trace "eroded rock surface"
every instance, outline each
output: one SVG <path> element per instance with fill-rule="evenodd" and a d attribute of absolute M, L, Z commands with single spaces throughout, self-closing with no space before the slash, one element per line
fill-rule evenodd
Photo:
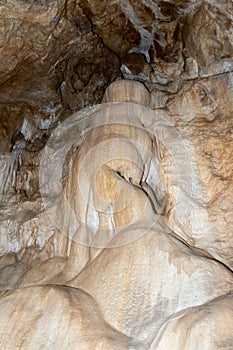
<path fill-rule="evenodd" d="M 147 1 L 122 0 L 40 1 L 4 0 L 0 6 L 0 266 L 1 311 L 0 332 L 3 336 L 0 342 L 4 349 L 54 348 L 58 346 L 82 349 L 216 349 L 233 347 L 232 313 L 233 249 L 232 180 L 233 143 L 232 132 L 232 80 L 232 1 Z"/>
<path fill-rule="evenodd" d="M 233 322 L 232 301 L 232 293 L 216 299 L 200 307 L 186 310 L 178 313 L 167 321 L 161 329 L 150 349 L 152 350 L 157 349 L 184 349 L 196 348 L 197 349 L 227 349 L 232 347 Z M 201 345 L 199 340 L 201 336 L 202 340 Z M 184 335 L 185 332 L 186 338 Z"/>
<path fill-rule="evenodd" d="M 5 331 L 1 338 L 1 345 L 3 349 L 12 349 L 16 348 L 25 349 L 39 348 L 48 349 L 62 348 L 97 349 L 126 349 L 129 344 L 127 337 L 113 329 L 104 321 L 99 308 L 95 301 L 86 293 L 80 290 L 61 286 L 44 286 L 19 289 L 12 293 L 8 292 L 0 302 L 1 312 L 2 310 L 1 329 Z M 27 312 L 30 308 L 33 312 Z M 57 332 L 58 328 L 63 332 Z"/>
<path fill-rule="evenodd" d="M 232 246 L 227 240 L 220 246 L 221 232 L 216 231 L 217 240 L 208 230 L 208 223 L 211 228 L 211 217 L 206 222 L 205 245 L 195 237 L 195 230 L 187 230 L 185 225 L 196 226 L 201 222 L 195 217 L 195 203 L 209 214 L 208 200 L 214 200 L 204 192 L 200 176 L 195 177 L 196 167 L 203 163 L 197 163 L 195 156 L 200 149 L 192 153 L 200 134 L 192 137 L 193 143 L 186 141 L 191 130 L 181 129 L 183 116 L 178 107 L 175 115 L 172 102 L 168 111 L 154 111 L 150 109 L 150 95 L 142 84 L 124 81 L 114 82 L 107 90 L 103 100 L 104 104 L 74 115 L 71 119 L 67 119 L 50 140 L 40 158 L 39 182 L 42 204 L 46 210 L 37 220 L 31 219 L 21 235 L 21 247 L 16 254 L 3 256 L 1 274 L 1 304 L 3 312 L 7 311 L 2 322 L 4 333 L 3 343 L 5 347 L 18 346 L 29 348 L 38 336 L 41 347 L 58 341 L 53 338 L 57 321 L 65 322 L 62 334 L 67 324 L 79 329 L 78 333 L 69 332 L 63 339 L 64 347 L 68 344 L 75 348 L 78 342 L 82 349 L 97 348 L 113 348 L 142 349 L 172 347 L 173 327 L 190 327 L 190 340 L 178 335 L 176 339 L 176 347 L 187 346 L 197 332 L 192 322 L 188 325 L 182 318 L 193 314 L 190 308 L 198 311 L 194 314 L 201 326 L 205 319 L 206 305 L 210 305 L 212 325 L 206 335 L 207 349 L 218 344 L 225 344 L 222 331 L 212 336 L 218 322 L 226 314 L 229 319 L 223 327 L 224 334 L 231 334 L 231 311 L 224 308 L 224 302 L 228 303 L 233 287 L 233 275 L 231 269 Z M 81 306 L 72 303 L 76 313 L 74 318 L 70 316 L 70 309 L 64 306 L 76 298 L 82 300 L 84 291 L 88 293 L 98 305 L 102 313 L 96 311 L 84 316 L 78 311 Z M 24 315 L 17 329 L 17 335 L 9 344 L 9 335 L 5 330 L 11 317 L 9 305 L 16 303 L 23 309 L 17 312 L 16 321 L 20 312 Z M 41 298 L 40 309 L 29 313 L 23 311 L 28 304 L 28 295 L 33 291 L 32 303 Z M 62 305 L 62 310 L 56 307 L 52 313 L 43 313 L 48 309 L 42 298 L 52 306 L 57 298 Z M 41 327 L 45 319 L 51 326 L 42 338 Z M 192 97 L 196 101 L 200 86 L 194 86 Z M 24 335 L 24 328 L 33 323 L 30 334 Z M 186 102 L 184 94 L 183 100 L 176 99 L 177 107 Z M 82 301 L 93 309 L 93 300 Z M 56 167 L 57 161 L 64 169 L 60 173 Z M 203 122 L 204 117 L 199 115 L 194 120 Z M 189 200 L 180 196 L 184 193 L 190 194 Z M 203 171 L 209 171 L 208 164 L 204 163 Z M 182 204 L 187 207 L 186 212 L 178 207 Z M 206 106 L 201 105 L 197 109 L 197 114 Z M 87 328 L 91 339 L 84 336 Z M 66 295 L 66 301 L 62 301 L 62 293 Z M 93 316 L 96 326 L 91 327 Z M 45 217 L 52 221 L 46 224 Z M 232 342 L 228 335 L 227 344 Z M 203 307 L 203 313 L 196 307 Z M 115 333 L 109 337 L 110 330 Z M 220 117 L 216 114 L 214 121 Z"/>

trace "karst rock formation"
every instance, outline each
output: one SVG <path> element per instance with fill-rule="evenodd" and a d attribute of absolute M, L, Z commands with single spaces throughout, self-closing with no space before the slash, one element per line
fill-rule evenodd
<path fill-rule="evenodd" d="M 163 0 L 40 0 L 3 0 L 0 5 L 0 301 L 0 350 L 125 350 L 233 350 L 233 67 L 233 0 Z"/>

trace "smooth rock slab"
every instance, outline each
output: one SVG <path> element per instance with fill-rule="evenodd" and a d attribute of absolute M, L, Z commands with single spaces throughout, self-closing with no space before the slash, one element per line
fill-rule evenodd
<path fill-rule="evenodd" d="M 230 294 L 216 299 L 200 307 L 186 310 L 172 317 L 164 324 L 150 349 L 153 350 L 181 350 L 179 349 L 186 350 L 192 349 L 199 350 L 229 350 L 233 349 L 233 295 L 231 292 Z"/>
<path fill-rule="evenodd" d="M 52 349 L 104 350 L 111 350 L 125 349 L 129 346 L 127 337 L 116 331 L 105 322 L 98 306 L 88 294 L 80 290 L 61 286 L 38 286 L 7 292 L 1 295 L 0 302 L 0 310 L 1 314 L 0 329 L 1 335 L 0 344 L 0 348 L 5 350 L 20 349 L 26 350 L 37 349 L 51 350 Z"/>
<path fill-rule="evenodd" d="M 160 219 L 153 229 L 143 232 L 143 226 L 133 227 L 125 233 L 117 235 L 113 240 L 116 248 L 109 249 L 105 248 L 100 255 L 85 267 L 78 277 L 67 283 L 72 286 L 80 288 L 89 293 L 99 303 L 107 322 L 120 331 L 142 342 L 150 344 L 156 333 L 165 321 L 176 312 L 206 303 L 210 300 L 233 290 L 233 275 L 229 270 L 219 263 L 204 256 L 199 255 L 166 232 L 165 220 Z M 138 234 L 139 229 L 141 233 L 141 239 Z M 128 245 L 130 236 L 132 242 Z"/>

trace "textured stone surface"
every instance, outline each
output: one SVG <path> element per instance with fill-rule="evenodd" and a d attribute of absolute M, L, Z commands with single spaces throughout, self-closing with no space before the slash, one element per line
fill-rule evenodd
<path fill-rule="evenodd" d="M 190 349 L 190 348 L 211 350 L 209 349 L 231 349 L 233 342 L 232 336 L 233 332 L 233 321 L 232 298 L 232 293 L 228 295 L 225 295 L 197 308 L 188 309 L 183 312 L 178 313 L 164 324 L 157 336 L 150 349 L 152 350 L 175 349 Z"/>
<path fill-rule="evenodd" d="M 232 168 L 233 153 L 232 125 L 232 74 L 200 80 L 198 83 L 192 83 L 179 95 L 169 103 L 170 118 L 175 121 L 181 137 L 177 140 L 170 140 L 171 147 L 177 147 L 177 155 L 175 161 L 171 161 L 171 155 L 165 151 L 161 165 L 161 169 L 166 180 L 170 201 L 167 209 L 170 220 L 169 226 L 192 246 L 202 248 L 226 264 L 232 269 Z M 173 179 L 176 166 L 180 169 L 180 178 Z M 186 156 L 184 150 L 186 146 Z"/>
<path fill-rule="evenodd" d="M 51 343 L 56 344 L 54 337 L 57 322 L 66 322 L 60 334 L 65 347 L 67 343 L 76 346 L 78 341 L 85 350 L 93 346 L 103 348 L 152 349 L 176 346 L 188 346 L 199 330 L 193 322 L 198 321 L 201 329 L 206 322 L 206 312 L 211 316 L 212 326 L 207 326 L 206 349 L 219 344 L 231 344 L 231 312 L 226 306 L 232 296 L 225 296 L 233 290 L 233 273 L 224 264 L 231 268 L 232 247 L 224 232 L 211 229 L 212 204 L 216 208 L 215 197 L 218 201 L 224 194 L 222 187 L 203 188 L 202 175 L 210 170 L 212 176 L 217 176 L 206 160 L 202 163 L 204 141 L 201 133 L 196 131 L 196 125 L 204 127 L 206 113 L 212 110 L 213 98 L 205 91 L 207 103 L 202 104 L 203 88 L 207 89 L 209 81 L 194 85 L 170 102 L 168 112 L 149 110 L 150 96 L 147 90 L 138 83 L 119 81 L 108 88 L 103 100 L 108 103 L 83 111 L 85 134 L 73 125 L 79 124 L 81 112 L 65 122 L 58 132 L 58 140 L 51 138 L 50 144 L 55 165 L 59 154 L 55 151 L 58 144 L 61 149 L 68 142 L 67 135 L 72 146 L 78 133 L 83 133 L 78 146 L 68 147 L 70 163 L 65 176 L 64 199 L 53 212 L 54 217 L 43 212 L 35 218 L 27 221 L 19 227 L 19 235 L 10 239 L 9 246 L 5 245 L 5 251 L 15 251 L 1 259 L 1 307 L 5 315 L 2 323 L 4 347 L 21 346 L 30 348 L 37 336 L 41 345 Z M 16 323 L 20 312 L 24 315 L 17 329 L 17 335 L 10 344 L 6 329 L 14 303 L 18 303 L 23 310 L 17 313 Z M 27 314 L 23 311 L 28 305 L 32 289 L 31 303 L 41 298 L 39 310 Z M 59 175 L 51 159 L 51 178 L 47 174 L 48 188 L 56 182 Z M 216 106 L 212 122 L 214 132 L 219 118 L 225 118 L 229 107 L 220 116 Z M 200 228 L 200 209 L 209 216 L 205 223 L 203 237 Z M 194 100 L 191 116 L 183 109 L 187 92 L 190 105 Z M 64 335 L 68 317 L 72 329 L 78 327 L 79 333 Z M 90 339 L 83 338 L 88 322 L 93 325 L 93 316 L 95 320 Z M 162 188 L 167 192 L 165 208 L 161 207 L 162 217 L 159 210 Z M 48 313 L 47 302 L 51 308 L 56 299 L 62 304 L 62 310 L 58 309 Z M 84 304 L 85 311 L 91 309 L 89 314 L 78 313 L 80 306 L 74 302 L 76 297 Z M 50 325 L 45 336 L 40 336 L 43 319 Z M 216 323 L 226 317 L 222 331 L 215 333 Z M 71 317 L 67 302 L 70 306 L 70 294 L 76 317 Z M 32 192 L 28 184 L 22 184 L 26 197 Z M 34 325 L 26 338 L 24 329 L 29 323 Z M 102 315 L 93 310 L 93 300 L 97 303 Z M 120 333 L 107 337 L 110 327 Z M 183 339 L 183 332 L 188 326 L 190 337 Z M 43 164 L 44 154 L 40 158 L 40 167 L 49 166 L 48 161 Z M 93 299 L 83 299 L 83 292 L 88 292 Z M 39 188 L 43 198 L 46 194 L 45 189 Z M 107 338 L 99 340 L 99 331 Z M 193 316 L 187 325 L 186 316 L 190 318 L 190 311 Z M 223 85 L 217 80 L 219 93 Z M 66 297 L 61 295 L 64 283 Z M 221 196 L 214 195 L 219 189 Z M 226 196 L 224 204 L 229 204 Z M 218 220 L 223 215 L 220 210 Z M 58 287 L 50 287 L 55 282 Z M 59 219 L 62 224 L 59 232 Z M 200 343 L 196 342 L 195 347 L 199 347 Z M 227 181 L 231 174 L 225 176 Z M 178 334 L 173 341 L 174 333 Z M 224 93 L 222 98 L 228 99 Z"/>
<path fill-rule="evenodd" d="M 2 312 L 1 325 L 1 347 L 5 349 L 12 349 L 16 348 L 23 349 L 41 348 L 46 349 L 64 348 L 95 349 L 126 349 L 128 341 L 127 337 L 113 329 L 103 320 L 100 309 L 94 300 L 87 294 L 81 290 L 58 286 L 44 286 L 27 288 L 10 293 L 6 293 L 1 299 L 0 306 Z M 28 312 L 30 308 L 34 312 Z M 58 328 L 62 330 L 58 333 Z"/>
<path fill-rule="evenodd" d="M 8 105 L 8 109 L 19 109 L 22 104 L 28 104 L 39 110 L 46 118 L 51 117 L 55 114 L 64 115 L 69 114 L 89 104 L 93 104 L 100 101 L 107 85 L 112 79 L 116 78 L 119 65 L 118 58 L 102 43 L 100 38 L 91 31 L 91 24 L 74 0 L 67 1 L 53 1 L 36 3 L 32 1 L 4 1 L 0 6 L 1 18 L 0 23 L 1 32 L 0 39 L 0 57 L 1 61 L 0 82 L 0 102 Z M 9 138 L 17 128 L 10 129 L 11 122 L 9 119 Z M 20 110 L 20 118 L 24 119 L 24 113 Z M 1 122 L 4 128 L 4 122 L 1 117 Z M 31 119 L 35 120 L 35 112 Z M 6 109 L 3 104 L 2 110 Z M 17 124 L 21 123 L 18 118 Z"/>
<path fill-rule="evenodd" d="M 233 249 L 232 180 L 233 147 L 232 142 L 232 64 L 232 1 L 206 0 L 173 1 L 123 0 L 39 1 L 3 0 L 0 6 L 0 241 L 1 310 L 5 349 L 32 348 L 37 343 L 44 348 L 57 347 L 54 322 L 59 319 L 65 331 L 59 333 L 65 347 L 89 349 L 216 349 L 233 347 L 232 332 L 232 295 L 225 294 L 232 290 Z M 53 200 L 46 202 L 41 184 L 41 165 L 47 165 L 43 158 L 45 146 L 53 132 L 60 134 L 47 161 L 53 179 L 64 184 L 66 197 L 83 225 L 77 234 L 77 223 L 64 205 L 50 208 Z M 147 90 L 139 84 L 116 82 L 102 97 L 107 86 L 119 77 L 143 82 Z M 60 149 L 67 152 L 62 164 L 63 172 L 56 171 L 56 158 L 61 156 Z M 77 174 L 81 174 L 85 191 L 78 191 Z M 86 110 L 77 114 L 70 125 L 65 123 L 73 113 L 89 106 Z M 40 303 L 36 312 L 26 312 L 29 304 L 35 305 L 38 299 Z M 80 243 L 88 238 L 87 233 L 91 236 L 92 244 L 84 248 Z M 72 329 L 78 329 L 77 334 L 66 333 L 67 319 Z M 59 284 L 66 283 L 69 287 L 48 287 L 50 282 Z M 46 311 L 47 302 L 56 307 L 51 314 Z M 47 319 L 46 335 L 39 330 Z M 25 335 L 24 330 L 30 322 L 32 332 Z M 128 227 L 121 237 L 116 235 L 122 227 Z M 111 104 L 88 108 L 103 101 Z M 160 223 L 155 224 L 161 211 L 164 217 Z M 143 235 L 145 229 L 154 223 L 154 228 Z M 96 120 L 102 120 L 106 125 L 100 128 Z M 9 317 L 13 334 L 9 339 Z M 90 297 L 77 288 L 82 288 L 91 293 Z M 149 166 L 149 152 L 154 158 Z M 137 103 L 127 107 L 126 101 Z M 98 159 L 103 163 L 97 171 Z M 121 242 L 130 244 L 116 248 Z M 22 308 L 15 314 L 15 305 Z M 66 306 L 57 307 L 58 300 Z M 9 292 L 5 290 L 26 287 Z M 39 284 L 46 286 L 27 288 Z"/>
<path fill-rule="evenodd" d="M 184 245 L 172 238 L 165 229 L 166 225 L 162 220 L 149 232 L 145 230 L 143 237 L 128 245 L 127 238 L 134 235 L 137 230 L 141 232 L 144 228 L 136 223 L 132 229 L 115 238 L 114 242 L 115 248 L 106 249 L 90 264 L 84 270 L 76 279 L 69 283 L 73 286 L 78 287 L 86 291 L 94 297 L 100 305 L 106 320 L 117 329 L 141 342 L 150 344 L 153 337 L 166 319 L 173 314 L 183 309 L 199 305 L 227 292 L 232 290 L 233 284 L 232 273 L 216 262 L 195 254 Z"/>
<path fill-rule="evenodd" d="M 228 72 L 232 70 L 232 32 L 231 1 L 176 1 L 119 1 L 111 0 L 106 3 L 102 1 L 82 1 L 78 3 L 72 0 L 66 1 L 62 0 L 36 3 L 32 1 L 23 2 L 15 1 L 3 1 L 0 7 L 1 17 L 0 55 L 2 64 L 0 75 L 0 101 L 13 110 L 20 109 L 20 105 L 25 103 L 40 110 L 47 118 L 55 113 L 62 118 L 83 107 L 100 101 L 107 85 L 122 73 L 124 77 L 137 79 L 145 82 L 150 89 L 159 97 L 157 90 L 161 91 L 161 97 L 177 92 L 184 81 Z M 8 130 L 10 142 L 14 130 L 2 123 Z M 9 149 L 9 143 L 5 147 Z"/>

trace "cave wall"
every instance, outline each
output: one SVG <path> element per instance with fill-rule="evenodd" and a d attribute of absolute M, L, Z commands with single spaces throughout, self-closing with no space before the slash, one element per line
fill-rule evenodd
<path fill-rule="evenodd" d="M 59 142 L 62 148 L 66 142 L 73 141 L 64 161 L 64 182 L 69 181 L 70 161 L 83 140 L 82 131 L 91 126 L 92 120 L 88 113 L 102 111 L 101 102 L 114 103 L 125 101 L 120 99 L 121 89 L 115 90 L 108 95 L 105 90 L 114 80 L 138 81 L 147 89 L 135 88 L 126 93 L 134 98 L 129 102 L 138 103 L 137 98 L 145 99 L 147 108 L 154 113 L 156 121 L 161 120 L 153 131 L 145 114 L 142 118 L 143 126 L 153 132 L 157 141 L 157 170 L 152 170 L 149 178 L 151 188 L 162 198 L 167 193 L 162 215 L 167 218 L 166 227 L 173 236 L 191 249 L 187 254 L 193 262 L 193 252 L 211 260 L 205 271 L 218 279 L 220 275 L 224 277 L 215 293 L 206 287 L 205 292 L 210 295 L 200 301 L 210 303 L 207 308 L 195 310 L 190 321 L 191 337 L 184 345 L 183 336 L 179 334 L 180 320 L 186 325 L 190 314 L 185 311 L 166 322 L 166 316 L 158 318 L 164 323 L 153 343 L 153 333 L 162 324 L 153 326 L 146 334 L 150 334 L 151 349 L 164 349 L 174 342 L 177 347 L 189 348 L 196 337 L 192 327 L 196 319 L 200 320 L 200 327 L 206 327 L 206 313 L 217 314 L 221 323 L 224 303 L 232 307 L 231 295 L 225 299 L 220 296 L 232 290 L 231 277 L 233 266 L 233 186 L 233 133 L 233 59 L 232 0 L 164 1 L 106 0 L 60 0 L 56 1 L 4 0 L 0 5 L 0 216 L 0 254 L 1 290 L 14 289 L 29 270 L 33 271 L 19 283 L 32 283 L 32 277 L 38 266 L 44 266 L 37 278 L 45 282 L 44 271 L 53 274 L 53 265 L 47 270 L 46 260 L 56 259 L 57 267 L 61 266 L 69 254 L 68 239 L 52 221 L 43 200 L 41 191 L 40 172 L 46 145 L 57 130 L 61 131 Z M 121 324 L 124 316 L 102 302 L 96 270 L 101 272 L 106 261 L 110 263 L 112 257 L 107 250 L 100 257 L 96 266 L 91 264 L 86 273 L 92 276 L 92 287 L 84 274 L 70 285 L 74 288 L 80 287 L 94 298 L 87 302 L 98 319 L 102 318 L 95 306 L 96 300 L 104 313 L 103 333 L 110 332 L 114 342 L 107 346 L 127 348 L 125 334 L 130 338 L 132 330 L 141 345 L 145 339 L 132 323 Z M 133 248 L 126 248 L 121 251 L 122 271 L 127 270 L 127 257 L 137 258 Z M 157 247 L 144 242 L 149 256 L 145 263 L 154 268 L 160 264 L 159 260 L 152 263 L 150 259 Z M 74 114 L 76 119 L 72 129 L 66 129 L 66 123 Z M 166 332 L 173 334 L 178 331 L 177 339 L 167 343 Z M 110 288 L 117 282 L 110 280 L 106 299 L 116 292 Z M 73 296 L 81 301 L 87 297 L 80 291 Z M 55 144 L 52 157 L 59 156 L 59 147 Z M 210 345 L 214 329 L 205 334 Z M 51 300 L 64 292 L 55 289 Z M 124 297 L 119 290 L 119 305 L 124 302 Z M 114 271 L 110 265 L 109 276 L 114 276 Z M 135 297 L 134 310 L 140 301 Z M 93 140 L 98 140 L 98 133 L 92 135 Z M 128 288 L 127 277 L 122 283 Z M 134 279 L 134 269 L 128 279 Z M 40 288 L 35 293 L 41 299 Z M 91 340 L 84 349 L 93 346 Z M 219 297 L 215 304 L 209 300 Z M 178 312 L 183 309 L 175 308 L 171 312 Z M 112 251 L 116 259 L 119 253 Z M 171 251 L 176 250 L 171 242 Z M 135 252 L 139 250 L 135 242 Z M 151 308 L 145 304 L 145 310 Z M 192 345 L 196 350 L 198 345 Z"/>
<path fill-rule="evenodd" d="M 37 220 L 37 214 L 42 210 L 39 192 L 38 173 L 40 153 L 52 132 L 60 122 L 81 109 L 101 102 L 106 86 L 117 78 L 133 79 L 142 82 L 151 94 L 150 108 L 166 111 L 166 117 L 182 136 L 184 142 L 188 148 L 193 169 L 193 175 L 182 188 L 182 201 L 177 205 L 176 185 L 166 163 L 170 157 L 165 154 L 161 163 L 162 175 L 168 195 L 167 211 L 171 219 L 171 227 L 192 245 L 197 241 L 205 248 L 211 243 L 203 237 L 212 237 L 213 243 L 208 249 L 216 255 L 215 247 L 220 235 L 225 243 L 231 235 L 231 220 L 232 142 L 232 26 L 231 1 L 140 1 L 83 1 L 6 1 L 1 4 L 1 63 L 0 81 L 1 209 L 2 220 L 1 229 L 1 255 L 11 251 L 17 252 L 34 242 L 31 238 L 24 238 L 25 227 L 32 226 L 28 219 Z M 191 190 L 190 179 L 196 183 Z M 184 211 L 189 219 L 184 223 Z"/>

